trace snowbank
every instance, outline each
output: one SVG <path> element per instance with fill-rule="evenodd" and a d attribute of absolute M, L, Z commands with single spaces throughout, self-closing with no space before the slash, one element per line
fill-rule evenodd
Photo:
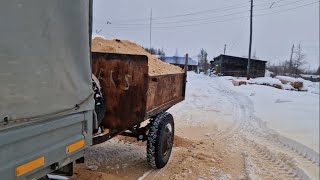
<path fill-rule="evenodd" d="M 250 80 L 250 82 L 261 85 L 267 84 L 272 85 L 278 85 L 282 86 L 282 84 L 280 80 L 278 79 L 273 78 L 269 77 L 262 77 L 258 78 L 255 78 Z"/>
<path fill-rule="evenodd" d="M 269 77 L 265 77 L 253 78 L 249 80 L 246 80 L 246 78 L 240 77 L 224 76 L 226 77 L 220 77 L 226 80 L 232 80 L 232 82 L 234 86 L 248 85 L 254 85 L 252 84 L 260 85 L 264 85 L 274 87 L 279 89 L 288 90 L 308 91 L 308 92 L 316 94 L 319 94 L 320 86 L 319 82 L 312 82 L 308 80 L 305 80 L 301 78 L 295 78 L 287 76 L 276 76 L 275 78 Z"/>
<path fill-rule="evenodd" d="M 301 78 L 297 78 L 286 76 L 277 76 L 274 78 L 281 80 L 291 82 L 302 82 L 305 80 Z"/>

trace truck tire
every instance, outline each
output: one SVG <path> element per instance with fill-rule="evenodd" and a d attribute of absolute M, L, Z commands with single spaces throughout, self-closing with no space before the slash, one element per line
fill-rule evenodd
<path fill-rule="evenodd" d="M 150 165 L 154 168 L 156 169 L 160 169 L 164 167 L 168 162 L 170 157 L 173 145 L 174 135 L 174 122 L 173 117 L 170 113 L 164 112 L 159 114 L 156 117 L 151 119 L 151 125 L 149 129 L 147 143 L 147 160 Z"/>
<path fill-rule="evenodd" d="M 106 101 L 106 97 L 104 97 L 104 94 L 102 88 L 98 79 L 93 75 L 92 76 L 92 86 L 94 93 L 95 107 L 95 111 L 97 115 L 98 124 L 99 126 L 102 122 L 102 121 L 104 118 L 106 110 L 106 106 L 105 101 Z"/>

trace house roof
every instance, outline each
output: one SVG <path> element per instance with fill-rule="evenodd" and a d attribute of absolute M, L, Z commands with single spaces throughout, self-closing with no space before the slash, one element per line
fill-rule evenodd
<path fill-rule="evenodd" d="M 228 55 L 226 55 L 222 54 L 218 56 L 214 58 L 215 59 L 210 61 L 210 62 L 220 58 L 221 57 L 228 57 L 237 58 L 243 60 L 248 60 L 248 58 L 244 57 L 240 57 Z M 251 58 L 251 60 L 264 62 L 268 62 L 267 61 L 263 60 L 260 60 Z"/>
<path fill-rule="evenodd" d="M 184 65 L 185 63 L 185 57 L 180 57 L 175 56 L 171 57 L 166 57 L 165 56 L 164 61 L 171 64 L 175 64 Z M 198 61 L 195 60 L 189 57 L 188 60 L 188 65 L 198 65 Z"/>

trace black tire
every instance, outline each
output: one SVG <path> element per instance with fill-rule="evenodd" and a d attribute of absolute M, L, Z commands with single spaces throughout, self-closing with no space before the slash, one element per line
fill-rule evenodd
<path fill-rule="evenodd" d="M 94 94 L 95 106 L 94 110 L 95 110 L 96 115 L 97 119 L 97 129 L 93 129 L 93 134 L 97 133 L 99 131 L 99 127 L 101 124 L 105 116 L 106 110 L 105 97 L 103 91 L 103 90 L 98 79 L 92 74 L 92 86 Z"/>
<path fill-rule="evenodd" d="M 95 107 L 95 111 L 97 115 L 98 125 L 100 125 L 101 124 L 103 119 L 105 115 L 106 109 L 106 105 L 105 103 L 106 99 L 105 99 L 103 91 L 101 87 L 100 88 L 100 84 L 98 85 L 99 82 L 95 82 L 98 80 L 96 78 L 96 80 L 92 78 L 92 85 L 94 93 Z"/>
<path fill-rule="evenodd" d="M 173 117 L 170 113 L 164 112 L 159 114 L 155 117 L 156 118 L 151 119 L 151 125 L 149 129 L 147 144 L 147 160 L 150 165 L 154 168 L 159 169 L 163 168 L 168 162 L 170 157 L 173 145 L 174 135 L 174 122 Z"/>

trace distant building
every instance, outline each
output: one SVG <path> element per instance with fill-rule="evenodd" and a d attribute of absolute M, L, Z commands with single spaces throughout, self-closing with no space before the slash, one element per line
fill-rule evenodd
<path fill-rule="evenodd" d="M 214 60 L 210 61 L 210 65 L 211 69 L 215 71 L 216 73 L 224 76 L 228 76 L 245 77 L 247 74 L 247 70 L 248 58 L 239 57 L 226 55 L 221 55 L 219 56 L 214 58 Z M 250 71 L 251 77 L 263 77 L 265 76 L 265 72 L 266 66 L 267 61 L 259 60 L 255 59 L 251 59 L 250 68 L 251 66 Z"/>
<path fill-rule="evenodd" d="M 175 56 L 171 57 L 166 57 L 164 58 L 164 62 L 178 66 L 182 68 L 184 68 L 185 64 L 185 62 L 186 58 L 184 57 L 180 57 Z M 189 57 L 188 60 L 188 71 L 193 71 L 198 72 L 198 61 L 194 60 L 193 59 Z"/>

